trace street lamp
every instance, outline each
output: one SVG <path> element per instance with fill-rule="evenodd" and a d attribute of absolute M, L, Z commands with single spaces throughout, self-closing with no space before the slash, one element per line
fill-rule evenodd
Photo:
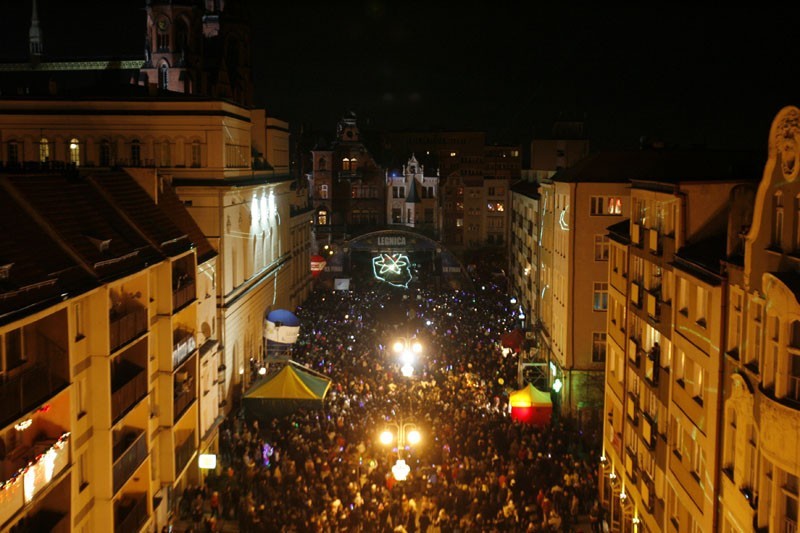
<path fill-rule="evenodd" d="M 397 439 L 397 448 L 398 458 L 391 470 L 394 477 L 397 481 L 404 481 L 410 472 L 410 467 L 402 457 L 402 450 L 406 449 L 406 446 L 415 446 L 421 442 L 422 436 L 414 422 L 386 422 L 387 428 L 381 433 L 379 438 L 381 443 L 386 446 L 391 445 Z"/>
<path fill-rule="evenodd" d="M 412 377 L 414 370 L 414 364 L 418 355 L 422 353 L 423 347 L 421 343 L 415 338 L 398 338 L 393 344 L 393 351 L 399 355 L 401 364 L 401 373 L 406 377 Z"/>

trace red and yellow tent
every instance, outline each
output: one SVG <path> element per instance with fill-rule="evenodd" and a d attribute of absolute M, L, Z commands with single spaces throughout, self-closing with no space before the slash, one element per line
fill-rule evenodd
<path fill-rule="evenodd" d="M 524 423 L 540 426 L 546 426 L 550 421 L 552 410 L 552 402 L 549 392 L 544 392 L 529 384 L 522 389 L 512 392 L 509 397 L 509 404 L 512 419 Z"/>

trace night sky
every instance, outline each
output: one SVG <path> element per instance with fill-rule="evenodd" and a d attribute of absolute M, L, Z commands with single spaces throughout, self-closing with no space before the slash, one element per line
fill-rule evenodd
<path fill-rule="evenodd" d="M 256 101 L 272 114 L 308 131 L 334 132 L 337 120 L 350 110 L 356 111 L 362 127 L 378 130 L 486 130 L 490 141 L 526 144 L 532 136 L 548 136 L 554 120 L 585 120 L 594 149 L 637 147 L 642 136 L 670 145 L 765 150 L 769 126 L 777 111 L 785 105 L 800 105 L 800 15 L 800 9 L 717 9 L 689 6 L 654 8 L 608 8 L 546 7 L 544 1 L 476 2 L 372 0 L 301 1 L 237 0 L 244 3 L 252 26 Z M 120 40 L 140 51 L 144 38 L 143 19 L 145 0 L 86 0 L 79 2 L 39 0 L 41 16 L 71 36 L 57 48 L 65 53 L 83 40 L 110 52 Z M 0 57 L 26 46 L 31 0 L 0 2 Z"/>
<path fill-rule="evenodd" d="M 361 122 L 378 129 L 483 129 L 500 142 L 526 142 L 531 135 L 548 135 L 554 119 L 586 120 L 594 148 L 637 147 L 641 136 L 664 141 L 667 145 L 765 149 L 769 125 L 780 107 L 800 104 L 797 39 L 800 10 L 747 10 L 682 7 L 680 11 L 661 9 L 544 8 L 541 2 L 488 2 L 464 7 L 448 2 L 369 2 L 268 2 L 253 6 L 254 22 L 265 29 L 254 34 L 259 102 L 272 114 L 317 130 L 334 130 L 336 120 L 348 109 L 356 110 Z"/>

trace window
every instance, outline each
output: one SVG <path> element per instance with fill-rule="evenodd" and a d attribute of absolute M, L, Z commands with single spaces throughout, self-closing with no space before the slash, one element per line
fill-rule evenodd
<path fill-rule="evenodd" d="M 69 142 L 68 147 L 69 163 L 73 164 L 77 166 L 80 165 L 80 144 L 78 138 L 72 138 Z"/>
<path fill-rule="evenodd" d="M 9 165 L 15 165 L 19 163 L 19 144 L 15 141 L 9 141 L 7 145 L 7 156 L 6 163 Z"/>
<path fill-rule="evenodd" d="M 133 140 L 130 145 L 131 159 L 131 166 L 141 166 L 141 143 L 137 140 Z"/>
<path fill-rule="evenodd" d="M 405 198 L 405 187 L 403 186 L 394 186 L 393 189 L 393 198 L 399 199 L 404 198 Z"/>
<path fill-rule="evenodd" d="M 463 218 L 457 218 L 456 221 L 456 227 L 463 227 Z"/>
<path fill-rule="evenodd" d="M 597 234 L 594 238 L 594 243 L 595 261 L 608 261 L 609 257 L 609 241 L 607 235 Z"/>
<path fill-rule="evenodd" d="M 162 63 L 159 68 L 158 81 L 158 85 L 160 89 L 164 90 L 168 90 L 169 78 L 169 69 L 166 63 Z"/>
<path fill-rule="evenodd" d="M 78 418 L 82 418 L 87 412 L 87 407 L 86 394 L 87 390 L 85 377 L 84 379 L 83 377 L 75 379 L 76 391 L 76 403 Z"/>
<path fill-rule="evenodd" d="M 165 140 L 160 143 L 159 148 L 159 167 L 167 167 L 171 166 L 171 149 L 170 144 L 168 140 Z"/>
<path fill-rule="evenodd" d="M 593 196 L 595 197 L 591 197 L 591 215 L 595 216 L 608 215 L 622 215 L 622 199 L 619 197 Z"/>
<path fill-rule="evenodd" d="M 608 282 L 594 282 L 593 301 L 593 310 L 598 311 L 606 311 L 608 306 Z"/>
<path fill-rule="evenodd" d="M 320 197 L 323 199 L 328 199 L 328 186 L 327 184 L 323 184 L 321 185 L 320 186 Z"/>
<path fill-rule="evenodd" d="M 434 210 L 431 208 L 425 208 L 424 211 L 424 222 L 427 224 L 432 224 L 434 221 Z"/>
<path fill-rule="evenodd" d="M 85 325 L 84 312 L 84 302 L 76 302 L 74 309 L 75 331 L 75 339 L 79 340 L 84 338 Z"/>
<path fill-rule="evenodd" d="M 704 287 L 698 285 L 696 289 L 696 323 L 705 328 L 707 324 L 707 318 L 709 310 L 709 295 L 710 291 Z"/>
<path fill-rule="evenodd" d="M 783 231 L 783 220 L 784 216 L 783 205 L 783 195 L 781 191 L 777 191 L 773 197 L 773 222 L 771 240 L 771 244 L 773 248 L 780 250 L 782 249 L 781 243 Z"/>
<path fill-rule="evenodd" d="M 46 137 L 42 137 L 39 142 L 39 161 L 43 163 L 48 162 L 50 157 L 50 148 L 48 139 Z"/>
<path fill-rule="evenodd" d="M 191 167 L 197 168 L 201 166 L 201 146 L 199 141 L 196 140 L 192 142 L 191 151 Z"/>
<path fill-rule="evenodd" d="M 318 161 L 318 170 L 325 170 L 326 168 L 326 160 L 324 157 L 320 157 Z"/>
<path fill-rule="evenodd" d="M 392 223 L 397 224 L 401 223 L 401 219 L 402 213 L 400 208 L 392 208 Z"/>
<path fill-rule="evenodd" d="M 783 474 L 784 482 L 781 488 L 782 510 L 783 517 L 779 529 L 781 531 L 790 532 L 797 531 L 798 521 L 798 477 L 787 472 Z"/>
<path fill-rule="evenodd" d="M 740 352 L 740 347 L 742 339 L 742 310 L 743 294 L 738 290 L 732 288 L 730 294 L 730 303 L 728 333 L 728 353 L 732 354 L 738 357 Z"/>
<path fill-rule="evenodd" d="M 169 22 L 166 18 L 162 18 L 158 20 L 157 26 L 158 30 L 157 37 L 157 51 L 169 51 L 169 35 L 168 30 L 169 26 Z"/>
<path fill-rule="evenodd" d="M 342 161 L 342 169 L 346 171 L 349 171 L 351 167 L 349 158 L 343 158 Z"/>
<path fill-rule="evenodd" d="M 99 165 L 104 167 L 111 166 L 111 146 L 110 141 L 104 140 L 100 142 L 99 151 Z"/>
<path fill-rule="evenodd" d="M 89 484 L 89 471 L 88 462 L 86 458 L 86 453 L 84 453 L 79 456 L 78 461 L 79 483 L 79 491 L 82 492 Z"/>
<path fill-rule="evenodd" d="M 318 225 L 327 225 L 328 223 L 328 214 L 327 210 L 322 210 L 318 211 L 317 220 Z"/>
<path fill-rule="evenodd" d="M 788 349 L 789 355 L 787 397 L 796 402 L 800 402 L 800 321 L 792 321 L 791 334 L 792 336 L 791 343 Z"/>
<path fill-rule="evenodd" d="M 688 298 L 689 284 L 687 279 L 680 277 L 678 280 L 678 312 L 685 316 L 688 316 Z"/>
<path fill-rule="evenodd" d="M 593 340 L 592 361 L 598 363 L 605 362 L 606 356 L 606 332 L 593 332 Z"/>

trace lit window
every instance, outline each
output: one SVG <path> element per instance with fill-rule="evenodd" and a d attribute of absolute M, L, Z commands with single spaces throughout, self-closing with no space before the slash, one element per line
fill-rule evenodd
<path fill-rule="evenodd" d="M 328 223 L 327 216 L 328 214 L 326 210 L 320 210 L 318 213 L 317 221 L 318 219 L 318 225 L 327 225 Z"/>
<path fill-rule="evenodd" d="M 348 158 L 343 158 L 342 163 L 342 169 L 346 171 L 350 170 L 351 166 L 350 165 L 350 159 Z"/>
<path fill-rule="evenodd" d="M 594 282 L 593 299 L 593 310 L 598 311 L 605 311 L 608 307 L 608 282 Z"/>
<path fill-rule="evenodd" d="M 39 161 L 43 163 L 49 161 L 50 154 L 49 143 L 48 138 L 42 137 L 39 142 Z"/>
<path fill-rule="evenodd" d="M 80 144 L 78 138 L 72 138 L 69 142 L 68 148 L 69 150 L 69 162 L 77 166 L 80 165 Z"/>
<path fill-rule="evenodd" d="M 450 152 L 450 157 L 454 157 L 458 154 L 455 152 Z"/>
<path fill-rule="evenodd" d="M 456 221 L 456 227 L 463 227 L 463 218 L 457 218 Z"/>

